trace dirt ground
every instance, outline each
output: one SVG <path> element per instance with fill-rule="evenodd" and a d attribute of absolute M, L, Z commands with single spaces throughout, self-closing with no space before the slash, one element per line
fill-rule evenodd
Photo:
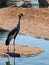
<path fill-rule="evenodd" d="M 16 45 L 15 48 L 15 54 L 13 50 L 14 48 L 14 46 L 12 45 L 9 46 L 9 53 L 7 50 L 7 46 L 6 46 L 2 43 L 0 43 L 0 55 L 3 56 L 8 56 L 9 55 L 15 57 L 24 57 L 28 56 L 26 57 L 33 56 L 37 55 L 43 52 L 43 50 L 39 48 L 35 47 L 28 46 L 20 45 Z"/>
<path fill-rule="evenodd" d="M 49 8 L 18 8 L 14 6 L 10 6 L 12 7 L 5 8 L 1 8 L 0 11 L 0 28 L 1 28 L 5 29 L 10 30 L 16 26 L 18 22 L 18 15 L 21 13 L 25 14 L 23 15 L 25 16 L 21 19 L 20 32 L 19 33 L 27 35 L 30 35 L 43 38 L 47 39 L 45 38 L 49 39 Z"/>

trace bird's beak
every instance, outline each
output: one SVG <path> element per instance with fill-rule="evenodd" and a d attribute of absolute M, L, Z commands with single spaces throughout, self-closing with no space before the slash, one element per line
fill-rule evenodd
<path fill-rule="evenodd" d="M 22 14 L 20 15 L 24 17 L 24 14 Z"/>
<path fill-rule="evenodd" d="M 21 15 L 23 20 L 24 17 L 24 14 Z"/>

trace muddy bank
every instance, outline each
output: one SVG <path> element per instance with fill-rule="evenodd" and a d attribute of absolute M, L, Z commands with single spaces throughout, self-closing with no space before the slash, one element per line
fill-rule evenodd
<path fill-rule="evenodd" d="M 1 28 L 5 29 L 10 30 L 16 26 L 18 22 L 18 16 L 21 12 L 22 14 L 23 12 L 24 16 L 21 20 L 20 31 L 19 33 L 27 35 L 37 36 L 38 37 L 45 38 L 49 39 L 49 8 L 44 8 L 46 9 L 40 8 L 18 8 L 14 6 L 10 6 L 12 7 L 4 8 L 0 9 L 0 28 Z"/>
<path fill-rule="evenodd" d="M 18 57 L 28 57 L 37 55 L 43 52 L 43 50 L 37 47 L 26 46 L 22 45 L 16 45 L 15 48 L 15 54 L 13 51 L 13 47 L 14 49 L 13 45 L 10 45 L 9 48 L 9 52 L 7 52 L 7 46 L 5 44 L 1 43 L 0 44 L 0 56 L 9 56 L 7 55 L 11 56 L 15 57 L 13 56 Z"/>

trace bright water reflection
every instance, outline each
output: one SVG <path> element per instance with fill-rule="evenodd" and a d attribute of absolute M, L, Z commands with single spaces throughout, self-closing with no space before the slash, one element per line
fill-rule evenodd
<path fill-rule="evenodd" d="M 39 4 L 38 0 L 36 1 L 37 0 L 33 1 L 25 1 L 22 5 L 21 7 L 26 8 L 48 8 L 48 6 L 39 6 Z M 0 3 L 0 8 L 6 7 L 14 5 L 17 5 L 18 7 L 18 3 L 21 4 L 18 2 L 14 1 L 10 1 L 10 0 L 6 2 L 6 5 L 1 5 Z"/>
<path fill-rule="evenodd" d="M 9 61 L 8 58 L 2 58 L 0 57 L 0 60 L 1 62 L 0 62 L 0 65 L 6 65 L 8 61 L 10 62 L 9 64 L 14 65 L 15 64 L 15 65 L 49 65 L 49 40 L 44 40 L 44 39 L 37 39 L 38 38 L 32 37 L 32 36 L 24 36 L 24 35 L 19 35 L 16 37 L 16 41 L 15 42 L 16 44 L 18 44 L 18 45 L 28 45 L 28 46 L 35 46 L 35 47 L 39 47 L 41 48 L 45 51 L 44 53 L 40 54 L 41 55 L 35 56 L 35 57 L 27 57 L 27 58 L 15 58 L 15 59 L 11 57 L 9 57 Z M 0 42 L 5 42 L 8 33 L 7 32 L 5 33 L 4 31 L 3 35 L 1 35 L 1 33 L 0 34 L 1 38 L 0 38 Z M 13 42 L 11 41 L 11 43 Z M 0 31 L 1 32 L 1 31 Z"/>
<path fill-rule="evenodd" d="M 39 4 L 38 1 L 33 1 L 35 2 L 31 1 L 27 1 L 29 2 L 25 2 L 23 6 L 22 4 L 22 7 L 33 8 L 39 8 Z"/>
<path fill-rule="evenodd" d="M 21 6 L 23 7 L 30 8 L 28 7 L 33 8 L 39 8 L 39 4 L 38 1 L 25 1 L 23 5 Z M 13 1 L 7 1 L 5 6 L 4 4 L 3 7 L 0 3 L 0 8 L 5 7 L 6 7 L 17 4 L 19 2 Z"/>

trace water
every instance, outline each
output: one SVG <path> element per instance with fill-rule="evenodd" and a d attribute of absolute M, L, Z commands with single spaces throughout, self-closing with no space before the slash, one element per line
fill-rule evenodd
<path fill-rule="evenodd" d="M 25 1 L 25 2 L 23 2 L 23 4 L 20 6 L 24 8 L 48 8 L 49 6 L 47 6 L 45 5 L 45 6 L 39 6 L 39 3 L 38 0 L 35 0 L 35 1 Z M 7 6 L 15 5 L 16 4 L 18 6 L 18 4 L 20 5 L 20 2 L 16 2 L 16 1 L 9 1 L 7 2 Z M 22 2 L 21 3 L 22 3 Z"/>
<path fill-rule="evenodd" d="M 49 40 L 39 39 L 32 36 L 18 35 L 16 38 L 15 44 L 16 43 L 18 45 L 25 45 L 38 47 L 42 48 L 45 52 L 37 56 L 33 57 L 28 57 L 24 58 L 20 57 L 21 58 L 15 57 L 17 58 L 9 57 L 9 58 L 7 57 L 3 58 L 5 57 L 0 57 L 0 62 L 1 60 L 0 65 L 49 65 Z M 8 32 L 0 31 L 0 42 L 5 42 L 6 38 L 8 34 Z M 11 43 L 13 42 L 12 40 Z"/>
<path fill-rule="evenodd" d="M 48 6 L 39 6 L 39 4 L 38 0 L 34 0 L 36 1 L 25 1 L 21 7 L 26 8 L 48 8 Z M 9 7 L 7 6 L 15 5 L 16 3 L 16 6 L 19 2 L 19 6 L 20 5 L 19 1 L 9 1 L 11 0 L 7 1 L 6 0 L 5 4 L 0 4 L 0 8 Z"/>
<path fill-rule="evenodd" d="M 27 3 L 26 1 L 22 7 L 33 8 L 39 8 L 39 4 L 38 1 L 33 1 L 35 2 L 31 1 L 28 1 Z"/>
<path fill-rule="evenodd" d="M 39 4 L 38 1 L 28 1 L 24 2 L 24 4 L 20 7 L 25 7 L 30 8 L 28 7 L 35 8 L 39 8 Z M 0 8 L 9 7 L 7 6 L 15 5 L 16 3 L 16 6 L 18 2 L 14 1 L 7 1 L 3 4 L 0 4 Z"/>

